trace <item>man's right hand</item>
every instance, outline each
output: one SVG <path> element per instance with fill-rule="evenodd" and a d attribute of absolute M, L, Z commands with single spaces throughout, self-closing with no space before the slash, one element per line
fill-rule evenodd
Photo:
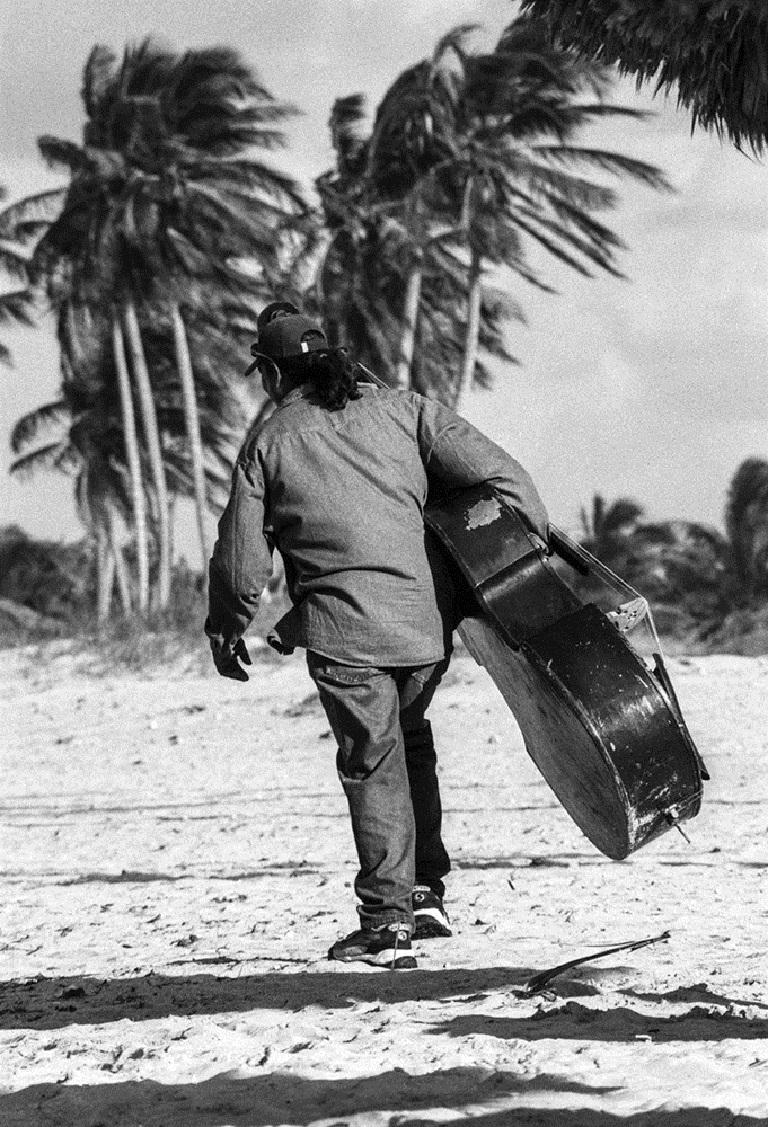
<path fill-rule="evenodd" d="M 250 657 L 243 638 L 225 641 L 217 637 L 210 637 L 210 643 L 213 660 L 219 675 L 243 682 L 247 682 L 249 678 L 248 674 L 241 664 L 248 665 L 252 664 Z"/>

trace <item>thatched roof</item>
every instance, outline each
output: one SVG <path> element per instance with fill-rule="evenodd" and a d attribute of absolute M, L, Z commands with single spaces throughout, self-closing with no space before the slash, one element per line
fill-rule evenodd
<path fill-rule="evenodd" d="M 693 127 L 699 125 L 729 136 L 740 147 L 747 146 L 760 153 L 768 144 L 768 0 L 645 0 L 523 0 L 523 10 L 543 20 L 555 42 L 600 62 L 617 64 L 622 73 L 635 75 L 639 84 L 652 79 L 657 90 L 677 86 L 679 103 L 691 110 Z"/>

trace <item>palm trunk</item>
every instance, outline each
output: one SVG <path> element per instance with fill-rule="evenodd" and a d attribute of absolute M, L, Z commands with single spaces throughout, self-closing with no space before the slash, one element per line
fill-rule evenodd
<path fill-rule="evenodd" d="M 148 609 L 149 577 L 145 497 L 143 489 L 138 442 L 122 326 L 118 313 L 114 310 L 112 320 L 113 350 L 120 396 L 126 456 L 130 481 L 134 528 L 136 542 L 138 569 L 138 609 L 140 614 L 145 615 Z"/>
<path fill-rule="evenodd" d="M 172 493 L 169 497 L 168 510 L 169 532 L 169 551 L 171 562 L 175 557 L 175 527 L 176 505 L 177 497 Z"/>
<path fill-rule="evenodd" d="M 117 517 L 114 506 L 107 503 L 107 524 L 109 544 L 114 560 L 115 570 L 122 611 L 126 618 L 130 616 L 132 607 L 130 584 L 128 572 L 118 536 Z"/>
<path fill-rule="evenodd" d="M 472 388 L 478 351 L 482 290 L 482 267 L 480 256 L 472 251 L 468 283 L 468 309 L 461 380 L 455 405 L 457 411 L 461 408 Z"/>
<path fill-rule="evenodd" d="M 136 381 L 157 506 L 159 558 L 158 593 L 157 605 L 161 611 L 167 608 L 170 596 L 170 549 L 168 507 L 168 494 L 162 456 L 156 410 L 141 337 L 139 322 L 133 301 L 129 298 L 125 303 L 123 312 L 133 371 Z"/>
<path fill-rule="evenodd" d="M 96 529 L 97 547 L 97 623 L 102 626 L 109 618 L 115 573 L 115 561 L 108 542 L 106 530 L 101 525 Z"/>
<path fill-rule="evenodd" d="M 423 272 L 422 267 L 422 256 L 420 252 L 407 278 L 402 331 L 396 373 L 396 386 L 401 389 L 409 389 L 411 385 L 411 371 L 414 353 L 416 330 L 419 308 Z"/>
<path fill-rule="evenodd" d="M 194 380 L 185 327 L 178 303 L 174 302 L 171 307 L 177 367 L 182 390 L 187 436 L 189 443 L 192 466 L 194 497 L 202 565 L 203 587 L 204 596 L 207 600 L 208 565 L 209 557 L 205 518 L 207 509 L 203 450 Z"/>

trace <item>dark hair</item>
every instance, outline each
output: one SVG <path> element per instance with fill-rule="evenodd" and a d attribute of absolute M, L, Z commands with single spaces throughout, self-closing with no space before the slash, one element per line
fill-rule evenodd
<path fill-rule="evenodd" d="M 361 393 L 357 387 L 357 380 L 360 373 L 357 364 L 350 359 L 344 348 L 335 348 L 328 351 L 310 353 L 281 362 L 281 368 L 294 379 L 311 382 L 315 396 L 320 400 L 321 404 L 331 410 L 343 409 L 349 400 L 361 398 Z"/>

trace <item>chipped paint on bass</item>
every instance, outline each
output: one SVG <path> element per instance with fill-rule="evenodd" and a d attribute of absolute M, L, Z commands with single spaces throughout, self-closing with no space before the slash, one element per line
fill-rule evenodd
<path fill-rule="evenodd" d="M 477 501 L 465 514 L 466 531 L 473 531 L 478 528 L 490 525 L 502 516 L 502 506 L 496 498 Z"/>

